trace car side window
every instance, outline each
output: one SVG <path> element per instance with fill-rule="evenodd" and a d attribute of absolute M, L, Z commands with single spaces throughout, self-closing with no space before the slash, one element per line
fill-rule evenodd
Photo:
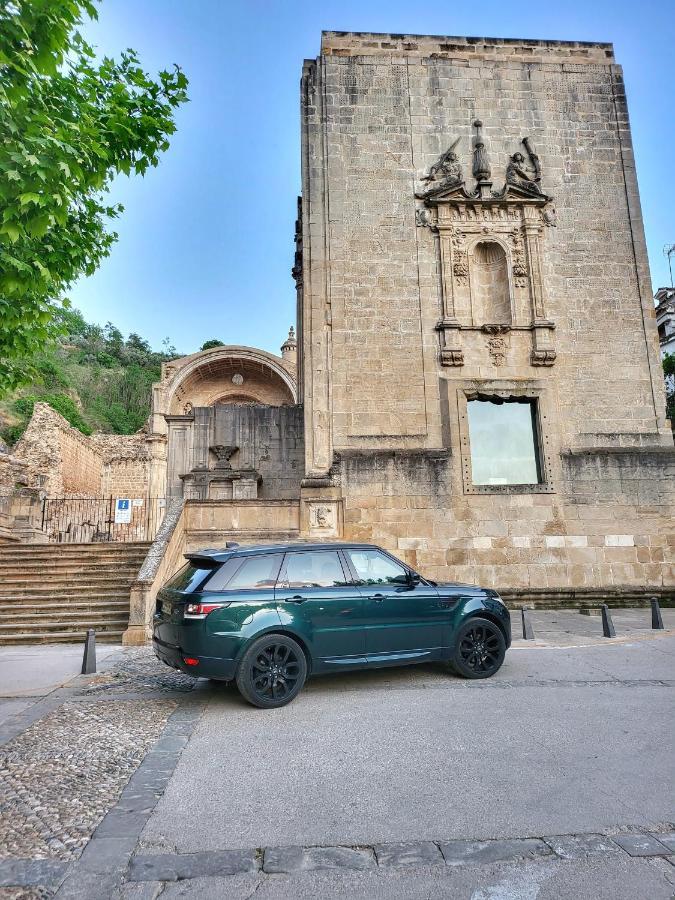
<path fill-rule="evenodd" d="M 406 568 L 377 550 L 354 550 L 345 550 L 356 572 L 360 583 L 368 585 L 384 585 L 388 584 L 399 585 L 407 583 L 408 575 Z"/>
<path fill-rule="evenodd" d="M 227 591 L 240 590 L 250 590 L 271 588 L 275 586 L 281 558 L 281 554 L 255 555 L 246 559 L 227 584 Z"/>
<path fill-rule="evenodd" d="M 231 557 L 223 563 L 215 570 L 202 589 L 204 591 L 221 591 L 226 589 L 231 578 L 246 561 L 240 557 Z"/>
<path fill-rule="evenodd" d="M 334 551 L 321 551 L 293 552 L 287 554 L 284 568 L 286 573 L 282 577 L 279 587 L 291 589 L 346 586 L 347 580 L 338 553 Z"/>

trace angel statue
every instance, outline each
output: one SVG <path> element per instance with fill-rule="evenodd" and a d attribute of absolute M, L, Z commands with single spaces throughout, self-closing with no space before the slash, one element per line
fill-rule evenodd
<path fill-rule="evenodd" d="M 506 172 L 506 179 L 507 185 L 511 185 L 531 194 L 542 195 L 540 186 L 541 174 L 539 161 L 530 144 L 528 138 L 524 138 L 522 142 L 528 152 L 533 169 L 527 168 L 524 155 L 520 152 L 514 153 L 510 158 Z"/>
<path fill-rule="evenodd" d="M 429 174 L 420 179 L 424 182 L 431 183 L 427 189 L 416 194 L 420 199 L 436 195 L 450 188 L 461 186 L 464 182 L 462 168 L 455 150 L 461 138 L 457 138 L 450 147 L 430 169 Z"/>

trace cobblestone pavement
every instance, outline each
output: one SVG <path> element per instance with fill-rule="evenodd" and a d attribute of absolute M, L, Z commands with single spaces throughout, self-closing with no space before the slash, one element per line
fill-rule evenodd
<path fill-rule="evenodd" d="M 104 671 L 92 679 L 85 692 L 89 696 L 109 692 L 164 691 L 172 693 L 192 691 L 198 682 L 193 677 L 167 667 L 156 658 L 149 647 L 131 647 L 125 649 L 122 654 L 114 658 L 104 667 Z"/>
<path fill-rule="evenodd" d="M 67 702 L 37 722 L 0 750 L 0 841 L 4 857 L 68 860 L 78 856 L 103 816 L 115 803 L 124 785 L 159 735 L 175 705 L 172 701 L 122 701 L 99 703 Z"/>
<path fill-rule="evenodd" d="M 623 626 L 629 641 L 595 641 L 596 622 L 574 614 L 536 614 L 541 634 L 535 642 L 518 641 L 503 670 L 486 684 L 451 678 L 439 667 L 427 666 L 315 679 L 292 706 L 269 713 L 248 708 L 233 689 L 196 680 L 162 666 L 147 647 L 119 650 L 104 663 L 98 676 L 82 677 L 26 708 L 22 704 L 2 734 L 14 734 L 0 749 L 0 900 L 169 900 L 173 898 L 283 900 L 343 898 L 370 900 L 580 900 L 671 900 L 675 895 L 675 818 L 663 762 L 672 747 L 672 722 L 667 711 L 675 681 L 675 637 L 643 631 L 640 613 Z M 501 774 L 501 783 L 476 779 L 475 764 Z M 464 808 L 454 807 L 454 785 L 463 787 Z"/>

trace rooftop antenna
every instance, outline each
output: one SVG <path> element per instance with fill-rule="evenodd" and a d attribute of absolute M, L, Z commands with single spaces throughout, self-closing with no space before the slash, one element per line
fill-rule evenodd
<path fill-rule="evenodd" d="M 673 287 L 672 257 L 675 253 L 675 244 L 669 246 L 665 245 L 663 249 L 663 253 L 668 259 L 669 270 L 670 274 L 671 288 Z"/>

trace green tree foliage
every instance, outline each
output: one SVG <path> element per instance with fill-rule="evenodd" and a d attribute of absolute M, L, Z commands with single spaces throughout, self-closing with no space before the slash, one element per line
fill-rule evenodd
<path fill-rule="evenodd" d="M 116 174 L 145 173 L 149 166 L 156 166 L 174 128 L 175 109 L 186 100 L 187 79 L 180 69 L 160 72 L 155 81 L 144 72 L 134 51 L 125 51 L 118 61 L 104 57 L 99 63 L 78 30 L 85 16 L 97 16 L 93 0 L 0 0 L 0 396 L 32 376 L 29 362 L 61 327 L 77 329 L 82 324 L 65 318 L 61 306 L 64 291 L 81 275 L 91 274 L 108 253 L 117 236 L 106 228 L 106 221 L 119 215 L 122 206 L 105 204 L 105 194 Z"/>
<path fill-rule="evenodd" d="M 81 412 L 71 397 L 65 394 L 59 393 L 55 394 L 45 394 L 41 396 L 27 395 L 14 400 L 12 404 L 12 411 L 18 418 L 18 422 L 4 430 L 2 437 L 10 443 L 14 443 L 23 433 L 32 415 L 35 403 L 39 400 L 48 404 L 59 413 L 73 426 L 84 434 L 88 435 L 92 434 L 92 428 L 85 422 Z"/>
<path fill-rule="evenodd" d="M 0 436 L 9 444 L 15 443 L 25 429 L 36 401 L 47 402 L 86 435 L 93 430 L 124 434 L 134 433 L 143 427 L 149 414 L 152 384 L 161 378 L 161 363 L 178 355 L 167 338 L 162 344 L 172 351 L 154 352 L 143 338 L 133 333 L 125 339 L 119 330 L 109 322 L 104 328 L 88 324 L 78 310 L 62 309 L 58 312 L 59 337 L 31 360 L 32 382 L 25 388 L 17 390 L 4 403 L 0 401 Z"/>
<path fill-rule="evenodd" d="M 675 425 L 675 354 L 666 354 L 663 360 L 663 368 L 666 381 L 666 400 L 667 406 L 666 413 L 671 422 Z"/>
<path fill-rule="evenodd" d="M 222 346 L 223 342 L 217 339 L 210 339 L 203 343 L 199 350 L 203 351 L 217 347 Z"/>

